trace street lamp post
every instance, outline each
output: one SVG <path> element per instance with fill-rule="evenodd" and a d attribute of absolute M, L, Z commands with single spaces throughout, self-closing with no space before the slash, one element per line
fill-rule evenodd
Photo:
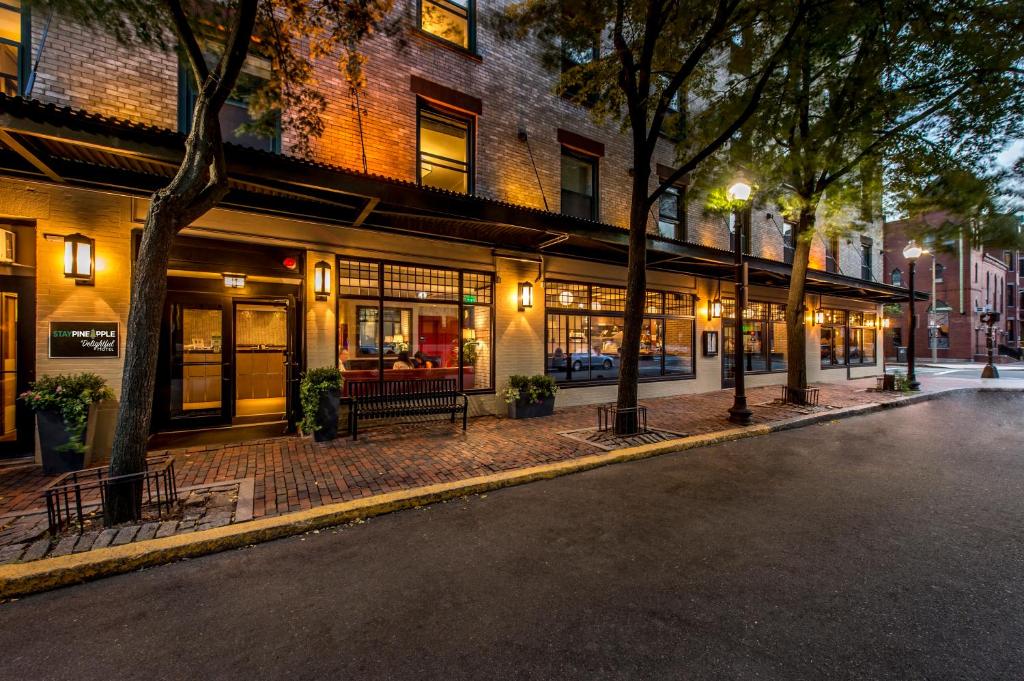
<path fill-rule="evenodd" d="M 734 315 L 734 355 L 733 359 L 734 381 L 734 402 L 729 411 L 729 421 L 741 425 L 749 425 L 752 421 L 752 412 L 747 405 L 745 390 L 743 335 L 743 315 L 746 305 L 746 275 L 743 257 L 743 231 L 735 221 L 735 212 L 730 212 L 730 219 L 734 233 L 735 292 Z M 750 185 L 742 180 L 737 180 L 727 189 L 727 198 L 731 201 L 745 202 L 749 199 L 752 190 Z"/>
<path fill-rule="evenodd" d="M 917 321 L 915 307 L 915 273 L 916 261 L 924 251 L 912 238 L 903 250 L 903 255 L 909 264 L 909 307 L 910 313 L 909 328 L 909 343 L 907 349 L 908 371 L 907 376 L 908 388 L 913 391 L 920 391 L 920 383 L 916 380 L 915 365 L 915 342 Z"/>

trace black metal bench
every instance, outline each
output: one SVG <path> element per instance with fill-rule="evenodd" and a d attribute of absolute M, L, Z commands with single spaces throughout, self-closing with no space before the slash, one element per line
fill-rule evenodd
<path fill-rule="evenodd" d="M 468 397 L 457 389 L 457 381 L 453 378 L 428 378 L 424 379 L 400 379 L 388 381 L 348 381 L 345 385 L 346 392 L 351 402 L 349 413 L 349 427 L 354 441 L 358 436 L 358 423 L 360 419 L 366 420 L 441 414 L 449 414 L 451 423 L 455 422 L 455 416 L 461 412 L 463 430 L 467 430 L 468 408 Z"/>

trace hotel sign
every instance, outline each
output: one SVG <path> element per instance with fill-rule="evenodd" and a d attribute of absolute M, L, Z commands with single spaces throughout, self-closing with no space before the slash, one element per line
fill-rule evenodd
<path fill-rule="evenodd" d="M 119 322 L 49 322 L 49 358 L 119 358 Z"/>

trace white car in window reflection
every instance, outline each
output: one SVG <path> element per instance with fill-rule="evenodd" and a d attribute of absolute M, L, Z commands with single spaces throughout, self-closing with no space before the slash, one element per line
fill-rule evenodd
<path fill-rule="evenodd" d="M 610 370 L 614 367 L 615 358 L 604 354 L 571 353 L 571 366 L 573 371 L 581 371 L 584 369 L 599 369 Z M 567 359 L 566 355 L 562 354 L 555 354 L 550 360 L 552 369 L 564 371 L 566 369 Z"/>

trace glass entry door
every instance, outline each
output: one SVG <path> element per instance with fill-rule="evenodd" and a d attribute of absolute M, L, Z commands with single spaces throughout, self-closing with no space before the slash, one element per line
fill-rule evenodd
<path fill-rule="evenodd" d="M 230 366 L 225 356 L 226 334 L 227 326 L 223 307 L 217 303 L 208 305 L 172 302 L 170 308 L 171 374 L 169 415 L 172 420 L 187 420 L 192 425 L 224 423 L 228 420 Z"/>
<path fill-rule="evenodd" d="M 237 301 L 234 310 L 234 377 L 235 421 L 273 421 L 285 419 L 288 403 L 287 395 L 289 386 L 289 330 L 288 307 L 284 302 L 245 302 Z"/>
<path fill-rule="evenodd" d="M 0 442 L 13 442 L 17 440 L 17 425 L 16 421 L 18 386 L 18 293 L 3 292 L 0 296 Z"/>

